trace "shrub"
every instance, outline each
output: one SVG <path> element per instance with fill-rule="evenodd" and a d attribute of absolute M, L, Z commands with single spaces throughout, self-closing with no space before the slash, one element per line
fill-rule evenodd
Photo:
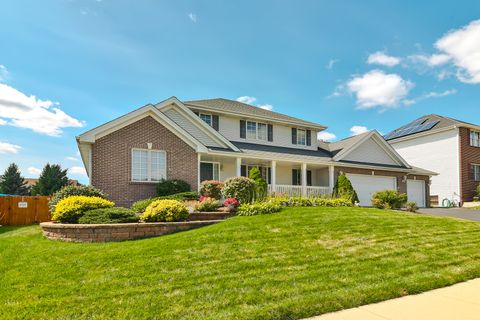
<path fill-rule="evenodd" d="M 129 223 L 138 222 L 139 218 L 133 210 L 125 208 L 117 207 L 108 208 L 96 209 L 87 211 L 78 219 L 78 223 L 83 224 L 98 224 L 121 223 Z"/>
<path fill-rule="evenodd" d="M 479 197 L 480 197 L 480 184 L 479 184 L 476 189 L 476 196 Z"/>
<path fill-rule="evenodd" d="M 405 205 L 408 199 L 406 194 L 397 192 L 396 190 L 383 190 L 385 191 L 376 192 L 372 197 L 372 205 L 377 208 L 382 209 L 396 209 L 400 208 Z"/>
<path fill-rule="evenodd" d="M 135 212 L 138 213 L 143 213 L 149 205 L 153 202 L 157 200 L 157 199 L 153 198 L 155 199 L 146 199 L 137 201 L 133 203 L 130 209 Z"/>
<path fill-rule="evenodd" d="M 152 202 L 140 216 L 143 221 L 150 222 L 164 222 L 183 221 L 187 219 L 189 213 L 187 207 L 183 203 L 176 200 L 170 200 L 156 200 Z"/>
<path fill-rule="evenodd" d="M 344 198 L 349 200 L 354 204 L 359 202 L 359 198 L 350 181 L 345 174 L 341 174 L 337 179 L 333 191 L 333 197 L 338 198 Z"/>
<path fill-rule="evenodd" d="M 56 204 L 61 200 L 67 197 L 74 196 L 90 196 L 99 197 L 105 199 L 108 197 L 104 192 L 92 186 L 66 186 L 61 189 L 53 194 L 49 202 L 50 212 L 54 213 Z"/>
<path fill-rule="evenodd" d="M 228 207 L 232 205 L 234 208 L 238 207 L 239 203 L 238 203 L 237 199 L 233 198 L 227 198 L 226 200 L 225 198 L 223 205 L 226 207 Z"/>
<path fill-rule="evenodd" d="M 149 199 L 140 200 L 133 203 L 131 207 L 131 210 L 138 213 L 143 213 L 148 206 L 153 202 L 157 200 L 168 200 L 187 201 L 198 200 L 199 196 L 197 192 L 183 192 L 181 193 L 175 194 L 167 196 L 158 197 Z"/>
<path fill-rule="evenodd" d="M 269 199 L 269 202 L 273 202 L 282 206 L 301 207 L 315 206 L 326 207 L 349 207 L 353 206 L 352 202 L 348 199 L 344 198 L 332 198 L 314 197 L 310 198 L 296 197 L 274 197 Z"/>
<path fill-rule="evenodd" d="M 184 192 L 192 191 L 190 185 L 186 182 L 182 180 L 174 180 L 176 179 L 168 180 L 162 179 L 157 185 L 157 196 L 167 196 Z"/>
<path fill-rule="evenodd" d="M 263 178 L 261 172 L 258 167 L 253 167 L 249 172 L 249 178 L 253 180 L 254 180 L 256 186 L 255 189 L 255 201 L 262 201 L 266 198 L 268 190 L 268 186 L 266 181 Z"/>
<path fill-rule="evenodd" d="M 204 212 L 208 212 L 217 211 L 217 210 L 219 206 L 219 201 L 213 198 L 206 197 L 196 204 L 195 205 L 194 209 L 196 210 L 194 211 Z"/>
<path fill-rule="evenodd" d="M 413 212 L 417 212 L 418 208 L 419 209 L 416 202 L 407 202 L 405 206 L 406 211 Z"/>
<path fill-rule="evenodd" d="M 52 220 L 64 223 L 77 223 L 79 218 L 83 215 L 85 211 L 102 208 L 109 208 L 114 206 L 114 203 L 99 197 L 79 196 L 70 196 L 59 201 L 56 206 L 54 212 L 52 216 Z"/>
<path fill-rule="evenodd" d="M 223 187 L 222 191 L 224 198 L 236 198 L 240 204 L 249 203 L 251 202 L 254 196 L 256 187 L 255 181 L 249 178 L 245 177 L 234 177 L 225 181 L 224 187 Z"/>
<path fill-rule="evenodd" d="M 201 183 L 200 191 L 200 195 L 217 199 L 220 199 L 222 195 L 221 191 L 224 184 L 224 183 L 219 181 L 213 180 L 206 180 Z"/>
<path fill-rule="evenodd" d="M 250 204 L 246 203 L 241 205 L 238 209 L 237 214 L 241 216 L 250 216 L 275 213 L 281 211 L 282 207 L 278 204 L 271 202 L 257 202 L 259 203 Z"/>

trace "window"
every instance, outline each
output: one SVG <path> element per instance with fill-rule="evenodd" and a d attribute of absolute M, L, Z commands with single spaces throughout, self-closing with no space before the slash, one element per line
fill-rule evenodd
<path fill-rule="evenodd" d="M 156 150 L 136 149 L 132 149 L 132 160 L 131 177 L 132 181 L 157 182 L 166 177 L 166 153 L 163 151 Z"/>
<path fill-rule="evenodd" d="M 474 131 L 470 131 L 470 144 L 471 146 L 480 147 L 480 132 Z"/>
<path fill-rule="evenodd" d="M 263 123 L 258 123 L 258 131 L 257 138 L 260 140 L 267 140 L 267 124 Z"/>
<path fill-rule="evenodd" d="M 300 145 L 306 145 L 306 130 L 302 129 L 297 129 L 297 144 Z"/>
<path fill-rule="evenodd" d="M 259 123 L 251 121 L 247 121 L 246 124 L 246 138 L 249 139 L 255 139 L 267 141 L 268 137 L 268 128 L 267 124 L 263 123 Z"/>
<path fill-rule="evenodd" d="M 480 181 L 480 165 L 474 164 L 471 165 L 472 176 L 474 181 Z"/>
<path fill-rule="evenodd" d="M 219 180 L 220 164 L 217 162 L 201 162 L 200 165 L 200 181 L 211 180 Z"/>
<path fill-rule="evenodd" d="M 257 123 L 255 122 L 247 121 L 247 139 L 256 139 L 257 137 Z"/>
<path fill-rule="evenodd" d="M 301 178 L 301 169 L 292 169 L 292 185 L 302 185 Z M 312 172 L 311 170 L 307 170 L 307 181 L 306 185 L 308 186 L 312 186 Z"/>
<path fill-rule="evenodd" d="M 199 115 L 200 119 L 207 123 L 210 126 L 212 126 L 213 121 L 212 120 L 212 115 L 210 114 L 206 114 L 200 113 Z"/>

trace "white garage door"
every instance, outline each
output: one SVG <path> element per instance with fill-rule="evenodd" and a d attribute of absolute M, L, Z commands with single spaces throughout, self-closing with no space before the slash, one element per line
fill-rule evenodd
<path fill-rule="evenodd" d="M 408 201 L 412 202 L 416 202 L 418 207 L 425 207 L 425 182 L 421 180 L 407 180 L 407 189 Z"/>
<path fill-rule="evenodd" d="M 347 174 L 347 176 L 351 182 L 359 198 L 360 204 L 362 206 L 371 206 L 371 199 L 373 194 L 378 191 L 389 190 L 396 190 L 396 177 L 376 176 L 353 174 Z"/>

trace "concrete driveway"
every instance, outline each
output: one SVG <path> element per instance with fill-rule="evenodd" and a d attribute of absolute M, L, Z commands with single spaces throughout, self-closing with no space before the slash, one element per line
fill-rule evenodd
<path fill-rule="evenodd" d="M 450 209 L 442 208 L 422 208 L 424 209 L 419 209 L 418 213 L 424 214 L 428 214 L 438 216 L 443 216 L 452 217 L 469 220 L 476 221 L 480 221 L 480 210 L 476 210 L 457 208 L 448 208 Z"/>

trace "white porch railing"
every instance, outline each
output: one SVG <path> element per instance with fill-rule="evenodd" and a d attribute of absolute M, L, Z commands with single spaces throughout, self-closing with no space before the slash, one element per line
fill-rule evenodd
<path fill-rule="evenodd" d="M 286 194 L 290 196 L 302 196 L 302 186 L 294 185 L 279 185 L 277 184 L 275 188 L 275 193 Z M 307 186 L 305 192 L 303 196 L 310 197 L 327 196 L 331 194 L 331 190 L 330 187 L 318 186 Z M 272 185 L 268 185 L 268 190 L 269 194 L 273 192 Z"/>

